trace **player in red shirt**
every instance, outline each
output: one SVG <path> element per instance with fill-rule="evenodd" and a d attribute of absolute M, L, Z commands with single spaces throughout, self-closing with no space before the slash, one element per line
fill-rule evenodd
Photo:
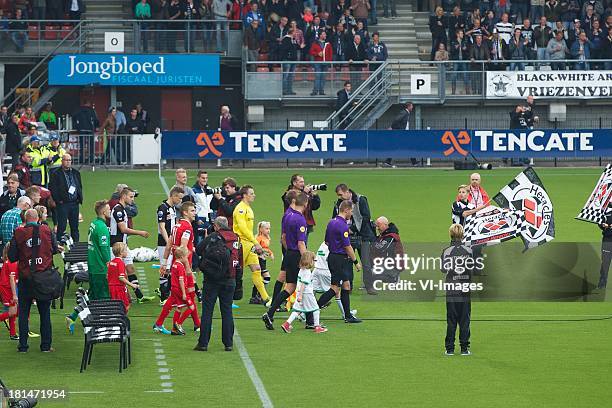
<path fill-rule="evenodd" d="M 127 313 L 130 307 L 130 297 L 127 290 L 127 285 L 131 286 L 134 289 L 138 289 L 138 285 L 127 280 L 126 267 L 123 258 L 128 257 L 128 248 L 126 244 L 119 241 L 112 246 L 112 251 L 115 258 L 108 263 L 107 276 L 110 297 L 113 299 L 122 301 L 125 307 Z"/>
<path fill-rule="evenodd" d="M 18 340 L 19 338 L 16 332 L 16 320 L 18 313 L 18 307 L 17 309 L 18 300 L 16 288 L 18 280 L 18 262 L 9 262 L 8 257 L 10 243 L 5 246 L 3 253 L 3 263 L 0 272 L 0 299 L 3 305 L 3 311 L 0 315 L 0 321 L 9 320 L 9 332 L 11 340 Z"/>
<path fill-rule="evenodd" d="M 171 277 L 171 289 L 170 296 L 165 303 L 159 316 L 153 327 L 153 331 L 165 334 L 182 335 L 186 334 L 178 322 L 179 322 L 181 315 L 188 303 L 188 298 L 186 286 L 186 274 L 192 269 L 188 267 L 188 257 L 189 253 L 187 249 L 181 246 L 174 250 L 174 260 L 170 271 Z M 163 327 L 163 323 L 172 308 L 176 308 L 173 317 L 173 331 L 171 332 Z"/>
<path fill-rule="evenodd" d="M 201 323 L 198 311 L 197 304 L 197 300 L 195 282 L 195 275 L 192 271 L 192 273 L 187 273 L 186 279 L 187 297 L 187 308 L 182 314 L 178 322 L 178 330 L 181 331 L 183 322 L 191 315 L 194 323 L 194 331 L 197 332 L 200 330 Z M 173 335 L 175 330 L 173 329 Z"/>

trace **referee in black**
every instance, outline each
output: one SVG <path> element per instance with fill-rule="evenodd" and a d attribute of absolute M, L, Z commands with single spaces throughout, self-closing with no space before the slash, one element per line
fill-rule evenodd
<path fill-rule="evenodd" d="M 472 269 L 474 265 L 472 252 L 470 248 L 462 244 L 463 234 L 463 227 L 458 224 L 453 224 L 449 229 L 451 241 L 450 246 L 443 250 L 441 258 L 442 271 L 446 276 L 446 283 L 455 285 L 454 288 L 447 288 L 446 293 L 447 325 L 447 330 L 445 340 L 446 355 L 450 356 L 454 355 L 456 329 L 459 324 L 459 341 L 461 349 L 461 355 L 467 356 L 471 354 L 469 347 L 470 345 L 470 333 L 471 299 L 469 290 L 465 292 L 456 287 L 457 286 L 471 283 Z"/>

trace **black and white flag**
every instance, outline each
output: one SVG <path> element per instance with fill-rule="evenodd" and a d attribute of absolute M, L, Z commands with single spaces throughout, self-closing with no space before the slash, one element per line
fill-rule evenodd
<path fill-rule="evenodd" d="M 612 198 L 612 165 L 608 164 L 601 175 L 592 193 L 580 212 L 575 218 L 579 220 L 600 224 L 604 222 L 604 214 Z"/>

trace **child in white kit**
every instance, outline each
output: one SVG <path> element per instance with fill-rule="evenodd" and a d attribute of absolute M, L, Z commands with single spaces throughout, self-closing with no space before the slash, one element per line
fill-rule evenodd
<path fill-rule="evenodd" d="M 315 253 L 308 251 L 302 254 L 300 261 L 300 270 L 298 275 L 297 294 L 296 302 L 292 308 L 292 312 L 288 320 L 281 325 L 282 330 L 289 334 L 292 330 L 291 323 L 302 313 L 313 312 L 314 327 L 314 333 L 323 333 L 328 330 L 320 325 L 320 312 L 312 283 L 312 270 L 314 266 Z"/>

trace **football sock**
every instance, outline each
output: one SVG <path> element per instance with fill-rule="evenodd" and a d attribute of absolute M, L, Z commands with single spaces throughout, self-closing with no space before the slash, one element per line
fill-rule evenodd
<path fill-rule="evenodd" d="M 263 281 L 265 285 L 269 284 L 271 280 L 271 278 L 268 273 L 268 276 L 262 276 Z"/>
<path fill-rule="evenodd" d="M 167 301 L 164 305 L 160 314 L 156 322 L 154 323 L 158 326 L 162 326 L 171 309 L 172 309 L 172 303 L 171 301 Z"/>
<path fill-rule="evenodd" d="M 313 323 L 315 327 L 320 325 L 320 312 L 321 311 L 317 310 L 313 312 L 312 313 L 313 319 Z"/>
<path fill-rule="evenodd" d="M 298 312 L 292 312 L 288 319 L 287 320 L 288 323 L 290 324 L 298 317 L 300 313 Z"/>
<path fill-rule="evenodd" d="M 17 315 L 10 317 L 9 318 L 9 332 L 11 336 L 15 336 L 16 334 L 16 323 Z"/>
<path fill-rule="evenodd" d="M 319 307 L 320 307 L 328 303 L 331 299 L 335 297 L 336 295 L 335 291 L 331 288 L 327 291 L 328 292 L 323 293 L 317 302 Z"/>
<path fill-rule="evenodd" d="M 315 325 L 314 324 L 313 312 L 307 312 L 306 314 L 305 312 L 306 324 L 310 326 L 311 326 Z"/>
<path fill-rule="evenodd" d="M 348 319 L 351 315 L 350 310 L 350 299 L 349 290 L 342 289 L 341 292 L 341 300 L 344 311 L 344 317 Z"/>
<path fill-rule="evenodd" d="M 135 275 L 128 275 L 128 280 L 129 282 L 137 285 L 138 283 L 138 277 Z M 140 299 L 144 296 L 139 287 L 138 289 L 134 289 L 134 292 L 137 298 Z"/>
<path fill-rule="evenodd" d="M 197 308 L 197 303 L 194 302 L 193 306 L 193 309 L 191 309 L 191 316 L 195 327 L 200 327 L 201 325 L 201 321 L 199 315 L 198 306 Z M 190 310 L 190 309 L 186 309 L 189 310 Z"/>
<path fill-rule="evenodd" d="M 173 320 L 173 325 L 176 324 L 181 324 L 181 312 L 180 312 L 177 310 L 174 311 L 172 322 Z M 186 310 L 189 311 L 189 309 Z"/>
<path fill-rule="evenodd" d="M 9 315 L 8 310 L 7 312 L 1 313 L 0 314 L 0 321 L 3 321 L 9 318 Z"/>
<path fill-rule="evenodd" d="M 283 285 L 284 283 L 277 280 L 275 283 L 274 288 L 273 295 L 273 299 L 276 299 L 283 288 Z"/>
<path fill-rule="evenodd" d="M 263 301 L 267 301 L 270 297 L 266 291 L 260 271 L 253 271 L 252 274 L 252 280 L 254 285 L 257 289 Z"/>
<path fill-rule="evenodd" d="M 273 318 L 274 314 L 279 306 L 281 305 L 283 301 L 289 297 L 289 293 L 284 290 L 282 290 L 276 298 L 274 298 L 272 303 L 267 313 L 268 313 L 269 317 Z"/>
<path fill-rule="evenodd" d="M 253 285 L 251 298 L 255 298 L 257 296 L 258 292 L 257 288 L 254 286 Z"/>
<path fill-rule="evenodd" d="M 344 319 L 345 315 L 343 305 L 341 299 L 342 298 L 336 298 L 336 303 L 339 309 L 341 314 L 341 318 Z"/>
<path fill-rule="evenodd" d="M 169 297 L 170 291 L 170 275 L 162 275 L 164 276 L 160 276 L 159 280 L 160 298 L 162 301 L 167 299 Z"/>

